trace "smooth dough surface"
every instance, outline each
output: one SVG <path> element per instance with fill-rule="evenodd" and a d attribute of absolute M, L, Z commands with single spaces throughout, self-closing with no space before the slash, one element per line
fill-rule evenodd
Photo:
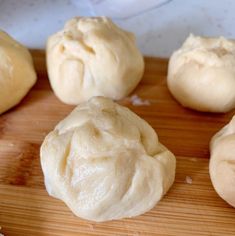
<path fill-rule="evenodd" d="M 87 102 L 79 105 L 75 110 L 56 126 L 54 130 L 48 134 L 43 143 L 40 151 L 42 169 L 44 174 L 46 188 L 49 194 L 64 201 L 77 216 L 90 220 L 97 221 L 105 221 L 127 217 L 131 217 L 139 215 L 151 209 L 163 196 L 174 182 L 176 161 L 175 156 L 158 141 L 158 136 L 149 124 L 128 109 L 115 103 L 110 99 L 102 97 L 94 97 Z"/>
<path fill-rule="evenodd" d="M 0 30 L 0 114 L 6 111 L 19 103 L 22 99 L 25 96 L 36 81 L 36 74 L 33 65 L 32 59 L 30 54 L 28 50 L 23 46 L 17 42 L 6 33 Z"/>
<path fill-rule="evenodd" d="M 50 82 L 53 89 L 58 98 L 65 103 L 76 105 L 94 96 L 103 96 L 111 98 L 115 100 L 121 99 L 129 94 L 138 84 L 143 74 L 144 68 L 144 63 L 143 58 L 135 43 L 135 38 L 133 34 L 123 30 L 114 24 L 110 19 L 103 17 L 98 17 L 94 18 L 74 18 L 66 23 L 64 29 L 48 38 L 47 46 L 47 66 Z"/>
<path fill-rule="evenodd" d="M 235 107 L 235 41 L 226 39 L 222 37 L 218 38 L 206 38 L 190 35 L 186 40 L 181 48 L 174 52 L 170 59 L 168 69 L 168 75 L 167 79 L 168 87 L 173 96 L 184 106 L 200 111 L 211 112 L 227 112 Z"/>
<path fill-rule="evenodd" d="M 231 205 L 235 208 L 235 115 L 230 122 L 223 128 L 212 138 L 210 147 L 211 155 L 209 168 L 211 180 L 216 191 L 220 196 L 222 198 Z"/>

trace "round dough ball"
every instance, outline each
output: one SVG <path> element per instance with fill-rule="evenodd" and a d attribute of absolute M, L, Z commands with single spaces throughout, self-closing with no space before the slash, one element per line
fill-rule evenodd
<path fill-rule="evenodd" d="M 223 128 L 212 138 L 210 150 L 211 152 L 211 156 L 209 168 L 211 180 L 216 191 L 220 196 L 222 198 L 231 205 L 235 208 L 235 115 L 227 126 Z"/>
<path fill-rule="evenodd" d="M 36 74 L 33 65 L 32 59 L 30 54 L 28 50 L 23 46 L 17 42 L 6 33 L 0 30 L 0 114 L 6 111 L 19 103 L 22 99 L 28 92 L 33 85 L 35 84 L 36 80 Z"/>
<path fill-rule="evenodd" d="M 170 59 L 168 69 L 168 75 L 167 79 L 168 87 L 173 96 L 184 106 L 200 111 L 211 112 L 227 112 L 235 107 L 235 42 L 231 40 L 228 40 L 222 37 L 218 38 L 206 38 L 190 35 L 180 49 L 174 52 Z"/>
<path fill-rule="evenodd" d="M 57 97 L 65 103 L 76 105 L 89 99 L 94 96 L 105 96 L 116 100 L 121 99 L 128 95 L 137 85 L 141 79 L 144 69 L 144 63 L 143 58 L 136 45 L 134 35 L 119 28 L 110 19 L 103 17 L 95 18 L 75 18 L 67 22 L 63 30 L 53 35 L 48 39 L 47 46 L 47 65 L 50 82 L 53 89 Z"/>
<path fill-rule="evenodd" d="M 57 125 L 53 131 L 48 134 L 43 143 L 41 149 L 41 163 L 45 179 L 46 188 L 49 194 L 64 201 L 75 214 L 80 217 L 97 222 L 136 216 L 141 214 L 151 209 L 163 196 L 168 190 L 173 183 L 175 175 L 175 167 L 176 163 L 174 155 L 158 142 L 158 136 L 149 124 L 128 109 L 115 103 L 110 99 L 102 97 L 94 97 L 87 102 L 81 104 L 67 117 Z"/>

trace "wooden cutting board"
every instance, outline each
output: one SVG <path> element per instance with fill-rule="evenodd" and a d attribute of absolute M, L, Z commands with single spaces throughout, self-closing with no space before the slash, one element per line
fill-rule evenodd
<path fill-rule="evenodd" d="M 7 236 L 12 236 L 77 235 L 131 235 L 135 236 L 150 235 L 177 235 L 182 236 L 187 235 L 235 235 L 235 210 L 218 197 L 211 184 L 208 172 L 209 151 L 208 146 L 211 136 L 229 121 L 234 112 L 223 114 L 217 114 L 201 113 L 184 108 L 177 103 L 171 96 L 166 86 L 167 60 L 154 58 L 145 58 L 146 68 L 143 79 L 133 94 L 137 94 L 141 99 L 146 99 L 150 102 L 150 106 L 134 106 L 128 97 L 119 103 L 128 107 L 151 124 L 157 132 L 162 143 L 168 147 L 177 157 L 176 179 L 173 186 L 161 202 L 150 211 L 145 214 L 135 218 L 103 223 L 97 223 L 86 221 L 74 216 L 64 203 L 49 196 L 45 190 L 39 158 L 39 148 L 46 134 L 75 107 L 60 102 L 53 93 L 49 85 L 46 72 L 44 51 L 32 51 L 38 76 L 38 81 L 31 91 L 19 105 L 0 116 L 0 224 L 3 228 L 0 232 Z"/>

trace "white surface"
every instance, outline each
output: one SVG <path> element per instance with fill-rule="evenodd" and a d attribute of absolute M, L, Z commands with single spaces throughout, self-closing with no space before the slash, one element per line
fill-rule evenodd
<path fill-rule="evenodd" d="M 155 8 L 135 17 L 122 20 L 115 20 L 120 26 L 135 33 L 137 37 L 138 44 L 142 52 L 147 55 L 157 56 L 161 56 L 165 57 L 170 55 L 174 49 L 178 48 L 190 32 L 197 34 L 208 36 L 216 36 L 221 35 L 231 38 L 235 38 L 235 26 L 234 28 L 235 16 L 234 12 L 235 6 L 235 1 L 229 0 L 218 1 L 206 0 L 173 0 L 159 8 Z M 92 15 L 88 7 L 78 7 L 69 0 L 39 0 L 35 1 L 31 0 L 0 0 L 0 28 L 6 31 L 22 43 L 31 48 L 44 48 L 46 40 L 49 35 L 63 27 L 64 22 L 68 19 L 74 16 L 85 15 Z"/>
<path fill-rule="evenodd" d="M 84 4 L 88 5 L 89 8 L 90 6 L 90 12 L 95 15 L 104 15 L 108 17 L 121 19 L 136 16 L 141 13 L 153 8 L 158 7 L 171 0 L 149 0 L 145 1 L 141 0 L 72 0 L 72 1 L 77 7 L 84 6 Z"/>

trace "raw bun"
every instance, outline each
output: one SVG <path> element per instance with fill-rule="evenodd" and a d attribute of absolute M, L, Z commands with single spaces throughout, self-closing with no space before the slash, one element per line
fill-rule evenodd
<path fill-rule="evenodd" d="M 167 83 L 170 91 L 175 98 L 177 100 L 184 106 L 200 111 L 209 112 L 226 112 L 234 108 L 235 108 L 235 42 L 231 40 L 228 40 L 222 37 L 218 38 L 206 38 L 190 35 L 186 40 L 182 47 L 173 53 L 169 62 Z"/>
<path fill-rule="evenodd" d="M 223 128 L 212 138 L 211 145 L 211 156 L 209 169 L 210 173 L 211 180 L 216 191 L 220 196 L 222 198 L 231 205 L 235 208 L 235 115 L 227 126 Z"/>
<path fill-rule="evenodd" d="M 80 105 L 76 108 L 47 135 L 41 147 L 41 164 L 45 179 L 46 188 L 49 194 L 64 201 L 77 216 L 90 220 L 99 222 L 136 216 L 144 213 L 154 207 L 156 203 L 160 200 L 174 182 L 176 161 L 174 155 L 158 141 L 158 136 L 149 124 L 128 109 L 115 103 L 111 99 L 100 97 L 94 97 L 87 102 Z"/>
<path fill-rule="evenodd" d="M 28 50 L 23 46 L 17 42 L 6 33 L 0 30 L 0 114 L 6 111 L 19 103 L 22 99 L 28 92 L 33 85 L 35 84 L 36 80 L 36 74 L 33 65 L 32 59 L 30 54 Z"/>
<path fill-rule="evenodd" d="M 135 43 L 135 38 L 133 34 L 123 30 L 114 24 L 110 19 L 103 17 L 98 17 L 94 18 L 75 18 L 67 22 L 63 30 L 49 37 L 47 44 L 47 65 L 50 82 L 53 89 L 57 97 L 65 103 L 76 105 L 89 99 L 94 96 L 105 96 L 116 100 L 121 99 L 128 95 L 137 85 L 141 79 L 144 69 L 144 63 L 143 58 Z"/>

